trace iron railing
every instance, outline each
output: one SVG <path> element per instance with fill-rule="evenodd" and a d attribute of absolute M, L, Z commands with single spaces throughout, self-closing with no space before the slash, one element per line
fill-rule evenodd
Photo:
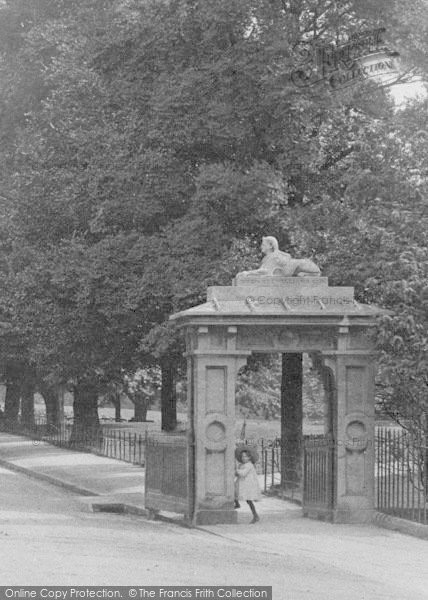
<path fill-rule="evenodd" d="M 259 455 L 259 460 L 255 465 L 256 471 L 259 476 L 264 492 L 274 492 L 280 495 L 281 497 L 300 502 L 302 494 L 302 485 L 298 481 L 299 475 L 293 471 L 287 474 L 291 476 L 289 481 L 284 481 L 282 475 L 281 440 L 280 436 L 269 440 L 261 438 L 256 444 L 251 440 L 237 440 L 237 444 L 247 444 L 256 447 Z"/>
<path fill-rule="evenodd" d="M 412 434 L 399 428 L 376 427 L 375 444 L 376 453 L 375 472 L 375 498 L 377 511 L 421 523 L 428 524 L 428 447 L 426 437 Z M 2 429 L 8 432 L 27 436 L 33 439 L 76 450 L 93 452 L 100 455 L 144 466 L 146 441 L 144 434 L 121 430 L 113 425 L 101 425 L 91 430 L 87 428 L 79 435 L 71 435 L 73 426 L 72 422 L 65 422 L 58 426 L 47 425 L 45 421 L 40 420 L 30 427 L 20 424 L 9 425 L 3 421 Z M 304 451 L 305 457 L 303 474 L 304 484 L 296 488 L 293 499 L 300 500 L 304 488 L 304 502 L 314 504 L 328 505 L 333 474 L 331 469 L 333 445 L 319 442 L 318 436 L 304 436 Z M 281 445 L 280 438 L 267 442 L 261 439 L 257 446 L 259 453 L 259 462 L 255 465 L 265 491 L 275 490 L 282 494 L 285 490 L 285 482 L 281 482 Z"/>
<path fill-rule="evenodd" d="M 377 509 L 381 512 L 425 524 L 428 524 L 428 448 L 425 435 L 414 434 L 402 429 L 383 428 L 377 428 L 376 441 L 376 465 L 375 472 Z"/>
<path fill-rule="evenodd" d="M 192 507 L 189 466 L 189 441 L 186 434 L 163 433 L 159 432 L 146 437 L 146 466 L 145 489 L 145 507 L 154 514 L 161 510 L 185 514 L 186 518 L 190 518 Z"/>
<path fill-rule="evenodd" d="M 263 483 L 264 491 L 268 491 L 280 485 L 281 481 L 281 438 L 278 437 L 273 440 L 258 439 L 256 444 L 251 440 L 243 439 L 237 440 L 236 444 L 244 444 L 252 446 L 256 448 L 259 456 L 259 459 L 255 466 L 256 471 L 259 476 L 263 475 Z"/>
<path fill-rule="evenodd" d="M 65 422 L 57 426 L 49 425 L 43 420 L 39 420 L 30 426 L 21 424 L 11 424 L 3 423 L 2 430 L 15 434 L 24 435 L 32 439 L 46 442 L 57 446 L 80 451 L 92 452 L 104 456 L 143 466 L 145 462 L 145 437 L 143 433 L 127 432 L 113 426 L 102 425 L 95 427 L 86 427 L 80 431 L 73 428 L 73 422 Z"/>

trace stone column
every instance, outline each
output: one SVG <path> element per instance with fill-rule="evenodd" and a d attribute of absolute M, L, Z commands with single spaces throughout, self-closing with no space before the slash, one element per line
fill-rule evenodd
<path fill-rule="evenodd" d="M 190 483 L 192 498 L 193 524 L 236 523 L 237 515 L 234 509 L 235 435 L 235 386 L 237 373 L 241 367 L 245 365 L 249 352 L 236 351 L 236 327 L 224 327 L 219 331 L 210 327 L 199 327 L 188 346 L 189 408 L 189 419 L 193 425 L 193 447 Z"/>
<path fill-rule="evenodd" d="M 303 383 L 302 360 L 302 353 L 287 353 L 282 355 L 281 407 L 281 486 L 283 490 L 294 489 L 300 482 L 301 476 L 303 429 L 303 412 L 302 389 Z"/>
<path fill-rule="evenodd" d="M 332 521 L 340 523 L 361 523 L 371 521 L 374 509 L 374 399 L 375 354 L 368 349 L 351 349 L 348 324 L 344 321 L 339 329 L 338 349 L 334 352 L 323 353 L 325 366 L 331 370 L 335 382 L 333 414 L 334 463 L 333 467 L 334 479 Z"/>

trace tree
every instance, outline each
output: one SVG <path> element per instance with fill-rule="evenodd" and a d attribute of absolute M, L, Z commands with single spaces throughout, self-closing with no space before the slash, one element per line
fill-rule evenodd
<path fill-rule="evenodd" d="M 126 394 L 134 405 L 134 415 L 133 420 L 139 422 L 143 422 L 147 421 L 147 412 L 153 400 L 155 392 L 160 388 L 160 375 L 157 369 L 140 369 L 131 375 L 125 375 L 124 380 L 124 386 Z"/>
<path fill-rule="evenodd" d="M 166 428 L 174 425 L 174 393 L 173 379 L 180 366 L 181 343 L 175 329 L 166 323 L 170 313 L 201 302 L 208 283 L 226 284 L 237 271 L 256 265 L 258 237 L 268 231 L 298 255 L 315 255 L 334 284 L 355 280 L 359 300 L 397 304 L 389 278 L 396 267 L 387 257 L 401 252 L 407 231 L 400 231 L 402 209 L 423 206 L 424 153 L 417 159 L 419 143 L 409 135 L 420 125 L 417 109 L 406 112 L 398 122 L 386 91 L 370 80 L 332 92 L 327 83 L 298 89 L 289 76 L 299 65 L 301 43 L 338 44 L 365 28 L 387 25 L 388 43 L 402 53 L 411 26 L 410 46 L 417 54 L 416 69 L 423 74 L 425 49 L 422 1 L 412 0 L 410 12 L 397 2 L 381 2 L 382 15 L 365 3 L 350 2 L 340 6 L 327 0 L 282 2 L 223 0 L 206 3 L 185 1 L 71 2 L 38 2 L 36 13 L 28 0 L 2 7 L 4 27 L 19 35 L 5 36 L 1 74 L 6 85 L 0 91 L 0 136 L 7 141 L 1 149 L 1 211 L 6 217 L 2 240 L 1 276 L 7 284 L 0 294 L 0 306 L 13 341 L 5 357 L 13 365 L 17 348 L 42 381 L 70 382 L 75 388 L 75 424 L 97 423 L 97 394 L 108 384 L 120 384 L 123 371 L 135 372 L 138 367 L 161 364 L 164 377 L 163 403 Z M 405 218 L 414 240 L 413 255 L 421 261 L 422 229 L 409 214 Z M 386 276 L 376 284 L 379 268 Z M 385 280 L 387 295 L 378 292 Z"/>
<path fill-rule="evenodd" d="M 282 383 L 287 369 L 283 368 L 283 358 L 278 354 L 268 355 L 253 353 L 249 359 L 247 364 L 238 375 L 236 389 L 236 400 L 237 410 L 246 417 L 250 418 L 279 419 L 281 415 L 281 405 L 289 401 L 286 393 L 281 400 L 281 388 L 287 387 Z M 321 382 L 317 372 L 308 356 L 304 354 L 302 361 L 302 407 L 304 419 L 315 421 L 322 421 L 324 412 L 323 407 L 324 396 Z"/>

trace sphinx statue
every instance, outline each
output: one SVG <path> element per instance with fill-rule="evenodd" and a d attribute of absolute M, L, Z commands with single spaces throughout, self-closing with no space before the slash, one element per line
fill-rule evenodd
<path fill-rule="evenodd" d="M 320 276 L 320 269 L 311 259 L 298 259 L 292 258 L 290 254 L 280 251 L 277 239 L 271 236 L 262 237 L 261 249 L 264 255 L 260 267 L 254 270 L 241 272 L 236 275 L 238 281 L 248 277 L 269 276 L 283 276 L 289 277 L 300 276 Z"/>

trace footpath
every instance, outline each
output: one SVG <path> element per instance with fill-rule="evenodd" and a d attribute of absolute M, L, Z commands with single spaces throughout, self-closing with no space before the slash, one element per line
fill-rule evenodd
<path fill-rule="evenodd" d="M 0 432 L 0 466 L 14 470 L 61 487 L 80 496 L 83 504 L 90 510 L 107 510 L 145 515 L 144 502 L 144 470 L 139 466 L 94 454 L 69 450 L 51 445 L 43 441 L 33 440 L 24 437 Z"/>
<path fill-rule="evenodd" d="M 334 566 L 354 577 L 372 578 L 384 588 L 387 599 L 402 590 L 401 598 L 426 598 L 428 583 L 428 541 L 378 527 L 374 524 L 360 525 L 339 525 L 303 518 L 301 507 L 277 498 L 265 497 L 257 506 L 261 519 L 259 523 L 250 525 L 251 513 L 244 502 L 238 513 L 238 524 L 198 527 L 202 531 L 237 543 L 237 552 L 241 543 L 251 547 L 256 552 L 278 555 L 284 557 L 296 556 L 303 561 L 314 560 L 324 566 L 327 571 Z M 91 454 L 71 451 L 6 433 L 0 433 L 0 467 L 17 471 L 38 479 L 44 480 L 77 494 L 83 509 L 97 511 L 126 512 L 144 517 L 144 470 L 140 467 L 116 460 Z"/>

